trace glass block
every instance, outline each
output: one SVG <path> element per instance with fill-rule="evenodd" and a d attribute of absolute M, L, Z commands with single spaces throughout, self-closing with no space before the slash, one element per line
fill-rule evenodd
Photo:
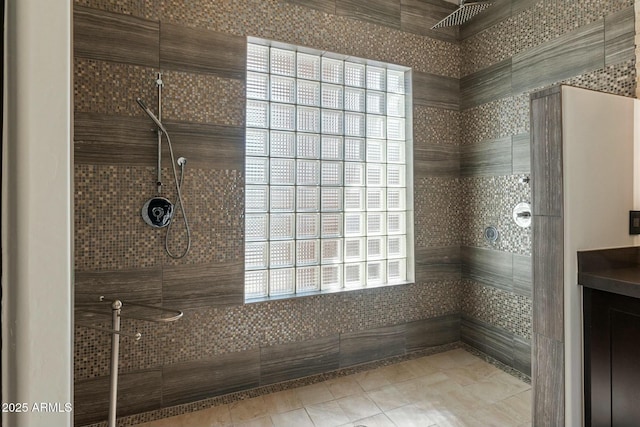
<path fill-rule="evenodd" d="M 289 159 L 271 158 L 270 167 L 270 183 L 273 185 L 295 185 L 295 160 Z"/>
<path fill-rule="evenodd" d="M 271 76 L 271 101 L 275 102 L 292 103 L 296 102 L 295 90 L 296 86 L 296 80 L 292 78 L 276 76 Z"/>
<path fill-rule="evenodd" d="M 343 109 L 343 87 L 334 85 L 327 84 L 323 84 L 321 91 L 321 104 L 323 108 L 339 109 Z"/>
<path fill-rule="evenodd" d="M 368 212 L 367 215 L 367 235 L 382 235 L 386 233 L 386 214 L 382 212 Z"/>
<path fill-rule="evenodd" d="M 387 138 L 390 140 L 396 140 L 403 141 L 405 140 L 406 130 L 405 119 L 401 118 L 393 117 L 387 117 Z"/>
<path fill-rule="evenodd" d="M 406 210 L 406 188 L 387 188 L 387 210 Z"/>
<path fill-rule="evenodd" d="M 303 214 L 301 213 L 296 215 L 296 237 L 299 239 L 314 239 L 320 237 L 320 214 Z"/>
<path fill-rule="evenodd" d="M 354 212 L 346 212 L 344 215 L 344 232 L 345 236 L 363 236 L 365 233 L 365 222 L 366 214 L 362 213 Z"/>
<path fill-rule="evenodd" d="M 320 261 L 320 240 L 298 240 L 296 243 L 296 266 L 313 265 L 318 265 Z"/>
<path fill-rule="evenodd" d="M 321 267 L 321 290 L 337 290 L 342 288 L 342 265 L 326 265 Z"/>
<path fill-rule="evenodd" d="M 344 241 L 344 256 L 345 262 L 362 261 L 365 259 L 365 238 L 345 238 Z"/>
<path fill-rule="evenodd" d="M 270 268 L 292 267 L 294 264 L 295 253 L 294 246 L 295 241 L 277 241 L 273 242 L 270 242 L 269 259 Z"/>
<path fill-rule="evenodd" d="M 372 66 L 367 66 L 366 75 L 367 84 L 367 88 L 375 90 L 384 91 L 386 87 L 386 69 Z"/>
<path fill-rule="evenodd" d="M 386 238 L 381 236 L 379 237 L 367 237 L 367 259 L 370 260 L 382 259 L 386 257 Z"/>
<path fill-rule="evenodd" d="M 366 180 L 367 186 L 372 187 L 380 187 L 385 186 L 386 181 L 385 170 L 385 165 L 380 163 L 368 163 L 367 166 L 367 176 Z"/>
<path fill-rule="evenodd" d="M 270 296 L 293 294 L 295 293 L 295 269 L 291 268 L 287 268 L 285 269 L 280 269 L 270 270 L 269 291 Z"/>
<path fill-rule="evenodd" d="M 387 92 L 395 93 L 400 94 L 405 94 L 405 72 L 401 71 L 391 70 L 387 70 Z"/>
<path fill-rule="evenodd" d="M 261 270 L 257 271 L 245 271 L 245 298 L 253 298 L 264 297 L 268 296 L 268 270 Z"/>
<path fill-rule="evenodd" d="M 322 112 L 322 133 L 329 134 L 336 134 L 340 135 L 343 134 L 343 112 L 340 111 L 324 110 Z"/>
<path fill-rule="evenodd" d="M 312 160 L 298 160 L 297 162 L 296 181 L 297 185 L 320 185 L 320 162 Z"/>
<path fill-rule="evenodd" d="M 367 113 L 373 114 L 384 115 L 386 106 L 385 101 L 385 94 L 381 92 L 367 91 Z"/>
<path fill-rule="evenodd" d="M 247 185 L 245 188 L 245 212 L 267 212 L 269 208 L 269 186 L 255 186 Z"/>
<path fill-rule="evenodd" d="M 291 186 L 281 187 L 272 186 L 270 189 L 270 212 L 294 212 L 295 192 L 295 187 Z"/>
<path fill-rule="evenodd" d="M 321 216 L 321 237 L 325 238 L 336 237 L 341 237 L 342 233 L 343 219 L 342 214 L 326 214 L 322 213 Z"/>
<path fill-rule="evenodd" d="M 269 47 L 260 45 L 252 44 L 247 44 L 247 69 L 253 71 L 257 71 L 267 73 L 269 72 Z"/>
<path fill-rule="evenodd" d="M 327 82 L 331 83 L 342 84 L 343 80 L 343 67 L 344 61 L 328 58 L 323 57 L 321 61 L 321 78 L 323 82 Z"/>
<path fill-rule="evenodd" d="M 387 164 L 387 185 L 390 187 L 406 187 L 406 171 L 404 165 L 396 164 Z"/>
<path fill-rule="evenodd" d="M 314 134 L 307 134 L 297 133 L 297 148 L 296 153 L 298 158 L 308 158 L 315 159 L 319 158 L 320 154 L 320 135 Z"/>
<path fill-rule="evenodd" d="M 368 115 L 367 114 L 366 134 L 367 138 L 386 139 L 386 120 L 384 116 Z"/>
<path fill-rule="evenodd" d="M 366 76 L 365 65 L 348 62 L 346 62 L 344 66 L 344 82 L 346 86 L 362 87 L 366 87 Z"/>
<path fill-rule="evenodd" d="M 332 263 L 339 263 L 343 261 L 342 254 L 342 239 L 323 239 L 321 242 L 321 261 L 323 264 Z"/>
<path fill-rule="evenodd" d="M 247 184 L 268 184 L 269 170 L 269 159 L 262 157 L 247 157 L 245 161 L 245 179 Z"/>
<path fill-rule="evenodd" d="M 321 210 L 326 212 L 329 211 L 342 211 L 343 201 L 343 189 L 340 187 L 323 187 L 321 190 Z"/>
<path fill-rule="evenodd" d="M 320 108 L 307 107 L 299 106 L 297 109 L 297 129 L 299 132 L 320 133 Z"/>
<path fill-rule="evenodd" d="M 365 92 L 363 89 L 349 88 L 345 88 L 344 95 L 344 109 L 350 111 L 361 112 L 365 112 Z"/>
<path fill-rule="evenodd" d="M 320 187 L 311 187 L 297 186 L 296 189 L 296 210 L 299 212 L 318 212 L 320 209 Z"/>
<path fill-rule="evenodd" d="M 269 103 L 267 102 L 251 100 L 247 100 L 246 109 L 246 126 L 248 127 L 269 128 Z"/>
<path fill-rule="evenodd" d="M 272 131 L 270 134 L 271 145 L 270 154 L 273 157 L 295 157 L 295 145 L 296 138 L 295 133 L 289 132 L 276 131 Z"/>
<path fill-rule="evenodd" d="M 245 239 L 248 241 L 266 241 L 268 238 L 268 214 L 247 214 L 245 217 Z"/>
<path fill-rule="evenodd" d="M 365 263 L 351 263 L 344 265 L 344 282 L 346 288 L 359 288 L 364 287 L 366 283 L 365 278 L 366 277 L 365 270 Z"/>
<path fill-rule="evenodd" d="M 321 158 L 325 160 L 342 160 L 343 156 L 343 138 L 339 136 L 323 136 L 321 146 Z"/>
<path fill-rule="evenodd" d="M 345 198 L 344 203 L 344 207 L 345 211 L 364 211 L 365 203 L 364 204 L 365 194 L 365 189 L 361 187 L 346 187 L 344 190 Z"/>
<path fill-rule="evenodd" d="M 372 286 L 381 285 L 386 282 L 386 261 L 374 261 L 367 263 L 367 285 Z"/>
<path fill-rule="evenodd" d="M 346 112 L 344 115 L 344 134 L 348 136 L 365 137 L 365 115 L 360 113 L 352 113 Z"/>
<path fill-rule="evenodd" d="M 316 267 L 302 267 L 296 269 L 296 292 L 300 293 L 318 291 L 320 290 L 320 267 L 314 266 Z"/>
<path fill-rule="evenodd" d="M 320 83 L 315 81 L 297 80 L 297 100 L 298 104 L 302 105 L 315 106 L 320 106 Z"/>
<path fill-rule="evenodd" d="M 364 163 L 344 162 L 344 180 L 345 186 L 363 186 L 365 182 L 364 177 L 365 165 Z"/>
<path fill-rule="evenodd" d="M 272 129 L 287 130 L 295 130 L 296 107 L 294 105 L 280 104 L 271 103 L 270 115 L 271 119 L 270 121 Z"/>
<path fill-rule="evenodd" d="M 405 113 L 405 96 L 396 94 L 387 94 L 387 116 L 399 117 L 404 118 L 406 114 Z"/>
<path fill-rule="evenodd" d="M 251 156 L 269 156 L 269 134 L 268 130 L 264 129 L 246 129 L 246 155 Z"/>
<path fill-rule="evenodd" d="M 386 142 L 379 140 L 371 140 L 367 140 L 366 154 L 367 162 L 382 163 L 386 163 Z"/>
<path fill-rule="evenodd" d="M 357 161 L 361 162 L 366 160 L 365 139 L 355 138 L 345 138 L 344 143 L 345 146 L 344 153 L 345 160 L 352 161 Z"/>
<path fill-rule="evenodd" d="M 406 259 L 396 259 L 387 261 L 387 271 L 388 283 L 400 283 L 406 281 Z"/>
<path fill-rule="evenodd" d="M 321 184 L 324 186 L 339 185 L 343 185 L 343 164 L 340 162 L 333 162 L 323 161 L 321 167 Z"/>
<path fill-rule="evenodd" d="M 387 258 L 402 258 L 406 257 L 406 237 L 403 235 L 396 236 L 388 236 L 387 241 Z"/>
<path fill-rule="evenodd" d="M 295 222 L 295 218 L 294 214 L 271 214 L 270 217 L 270 240 L 291 240 L 294 238 Z"/>
<path fill-rule="evenodd" d="M 320 56 L 313 55 L 299 52 L 297 55 L 297 77 L 299 78 L 311 80 L 320 80 L 320 66 L 321 60 Z"/>
<path fill-rule="evenodd" d="M 257 99 L 267 101 L 269 100 L 269 74 L 264 74 L 251 72 L 247 72 L 246 89 L 246 94 L 247 98 L 252 99 Z"/>
<path fill-rule="evenodd" d="M 288 76 L 294 77 L 296 69 L 296 54 L 292 51 L 275 48 L 271 48 L 270 57 L 270 70 L 272 74 Z"/>
<path fill-rule="evenodd" d="M 245 267 L 247 270 L 256 269 L 265 269 L 268 267 L 269 255 L 269 244 L 266 242 L 261 242 L 251 243 L 247 242 L 245 245 Z"/>
<path fill-rule="evenodd" d="M 385 194 L 385 189 L 381 188 L 367 188 L 367 210 L 376 211 L 380 211 L 385 210 L 385 203 L 386 199 Z"/>
<path fill-rule="evenodd" d="M 389 235 L 398 234 L 406 234 L 406 212 L 387 212 L 387 232 Z"/>
<path fill-rule="evenodd" d="M 387 141 L 387 163 L 406 163 L 406 146 L 404 142 L 392 141 Z"/>

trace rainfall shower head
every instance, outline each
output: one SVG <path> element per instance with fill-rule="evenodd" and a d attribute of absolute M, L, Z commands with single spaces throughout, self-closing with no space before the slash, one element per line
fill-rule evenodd
<path fill-rule="evenodd" d="M 137 97 L 136 101 L 139 105 L 154 122 L 160 129 L 163 133 L 167 134 L 167 130 L 166 129 L 160 121 L 155 115 L 147 106 L 145 102 L 141 99 Z"/>
<path fill-rule="evenodd" d="M 432 27 L 434 29 L 445 27 L 461 25 L 469 20 L 492 5 L 492 2 L 488 1 L 478 1 L 467 3 L 463 0 L 460 0 L 460 5 L 456 10 Z"/>

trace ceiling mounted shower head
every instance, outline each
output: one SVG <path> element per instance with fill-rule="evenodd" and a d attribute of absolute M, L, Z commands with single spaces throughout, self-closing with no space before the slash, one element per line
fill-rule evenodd
<path fill-rule="evenodd" d="M 432 29 L 461 25 L 469 20 L 492 5 L 492 2 L 488 1 L 478 1 L 466 3 L 465 0 L 461 0 L 460 5 L 457 9 L 432 27 Z"/>

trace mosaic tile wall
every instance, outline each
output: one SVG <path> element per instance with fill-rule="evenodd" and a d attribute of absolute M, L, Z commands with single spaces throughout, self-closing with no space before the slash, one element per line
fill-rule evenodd
<path fill-rule="evenodd" d="M 195 303 L 184 310 L 184 318 L 173 324 L 161 325 L 123 319 L 123 329 L 143 333 L 142 341 L 123 340 L 119 362 L 122 375 L 159 371 L 172 366 L 208 361 L 216 357 L 250 352 L 271 346 L 304 342 L 338 334 L 352 333 L 460 313 L 460 278 L 425 280 L 415 284 L 244 305 L 200 305 L 198 291 L 206 286 L 210 268 L 232 268 L 243 262 L 244 190 L 243 168 L 232 151 L 245 155 L 242 139 L 221 137 L 216 131 L 233 132 L 244 128 L 244 80 L 186 66 L 180 71 L 110 59 L 107 54 L 74 57 L 74 111 L 83 121 L 83 139 L 75 141 L 78 153 L 75 168 L 75 264 L 77 277 L 83 277 L 83 292 L 94 285 L 97 298 L 110 273 L 126 279 L 122 291 L 161 302 L 166 284 L 180 290 L 180 279 L 167 284 L 167 273 L 184 272 L 188 275 L 183 298 Z M 124 16 L 160 22 L 160 35 L 165 22 L 184 29 L 212 30 L 224 34 L 258 36 L 361 57 L 407 65 L 415 70 L 455 78 L 460 76 L 460 44 L 441 41 L 395 29 L 274 0 L 193 1 L 170 0 L 74 0 L 92 19 L 107 11 L 109 20 Z M 181 144 L 204 157 L 188 161 L 183 194 L 192 233 L 192 248 L 184 260 L 172 260 L 163 252 L 165 230 L 150 229 L 140 218 L 141 205 L 155 193 L 154 141 L 153 126 L 134 101 L 140 96 L 154 111 L 158 96 L 154 83 L 158 70 L 163 72 L 163 121 L 189 129 L 173 147 L 179 157 Z M 458 177 L 426 178 L 416 185 L 416 197 L 422 201 L 415 217 L 421 233 L 415 244 L 430 248 L 458 246 L 460 240 L 455 197 L 459 189 Z M 75 380 L 87 388 L 108 376 L 110 340 L 107 334 L 76 325 L 74 370 Z M 414 112 L 417 144 L 459 144 L 459 112 L 417 105 Z M 186 233 L 181 221 L 176 222 L 169 247 L 180 253 Z M 175 200 L 170 171 L 164 162 L 165 197 Z M 79 317 L 80 322 L 107 327 L 108 321 Z M 223 145 L 231 161 L 216 159 L 219 144 Z M 436 209 L 425 206 L 427 198 L 438 204 Z M 157 277 L 156 282 L 142 283 L 147 276 Z M 126 156 L 129 146 L 138 157 Z M 103 129 L 109 129 L 109 135 L 97 135 Z M 96 130 L 85 130 L 96 122 Z"/>
<path fill-rule="evenodd" d="M 553 0 L 540 0 L 500 22 L 462 41 L 462 54 L 461 75 L 466 76 L 523 53 L 528 52 L 577 29 L 625 9 L 634 3 L 630 0 L 557 1 Z M 481 174 L 461 178 L 460 187 L 464 209 L 470 210 L 462 227 L 461 242 L 463 246 L 492 249 L 498 251 L 527 256 L 531 256 L 531 229 L 520 229 L 512 219 L 512 209 L 518 202 L 531 201 L 530 185 L 519 182 L 527 175 L 503 173 L 499 175 Z M 461 146 L 463 151 L 470 146 L 501 138 L 526 137 L 530 129 L 529 95 L 538 88 L 524 93 L 513 93 L 461 111 Z M 505 333 L 531 341 L 531 298 L 467 279 L 463 283 L 462 311 L 465 315 L 481 321 Z M 626 96 L 636 96 L 636 59 L 626 59 L 621 62 L 555 82 Z M 491 245 L 482 237 L 483 228 L 494 224 L 501 234 L 497 243 Z M 496 162 L 505 162 L 503 157 L 496 157 Z M 512 157 L 514 170 L 517 159 Z M 511 154 L 516 155 L 515 144 Z M 501 164 L 495 168 L 504 171 Z"/>
<path fill-rule="evenodd" d="M 578 28 L 599 20 L 611 14 L 625 9 L 633 5 L 634 0 L 543 0 L 537 2 L 531 7 L 495 25 L 490 28 L 464 40 L 462 44 L 462 57 L 461 72 L 463 76 L 482 69 L 559 37 Z"/>

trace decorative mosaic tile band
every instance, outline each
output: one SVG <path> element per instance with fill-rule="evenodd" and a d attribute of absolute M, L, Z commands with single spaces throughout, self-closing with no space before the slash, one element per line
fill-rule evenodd
<path fill-rule="evenodd" d="M 520 337 L 531 340 L 532 332 L 532 299 L 492 287 L 483 285 L 466 279 L 463 284 L 462 309 L 463 313 L 506 330 Z"/>
<path fill-rule="evenodd" d="M 140 212 L 145 201 L 156 194 L 155 183 L 155 168 L 145 167 L 115 166 L 75 164 L 75 268 L 82 271 L 113 270 L 150 267 L 173 263 L 163 252 L 165 229 L 153 229 L 143 222 Z M 181 263 L 188 264 L 219 262 L 243 259 L 243 220 L 244 198 L 242 175 L 236 171 L 208 170 L 187 168 L 184 183 L 184 203 L 192 214 L 193 249 Z M 180 220 L 175 222 L 172 241 L 180 247 L 184 241 L 184 229 Z M 175 201 L 174 191 L 167 186 L 168 191 L 165 197 Z M 169 169 L 163 169 L 163 176 L 170 177 Z M 207 220 L 198 221 L 196 215 Z"/>
<path fill-rule="evenodd" d="M 468 144 L 478 143 L 488 139 L 496 139 L 502 137 L 521 134 L 529 131 L 529 115 L 530 111 L 529 102 L 529 94 L 521 94 L 519 95 L 500 99 L 466 110 L 461 113 L 461 145 Z"/>
<path fill-rule="evenodd" d="M 159 20 L 160 18 L 161 3 L 156 0 L 74 0 L 75 5 L 91 7 L 111 12 L 134 16 L 150 20 Z"/>
<path fill-rule="evenodd" d="M 74 60 L 74 107 L 76 112 L 88 112 L 141 117 L 145 114 L 134 101 L 139 97 L 143 99 L 152 107 L 157 104 L 157 90 L 155 84 L 159 70 L 133 65 L 79 58 Z M 163 73 L 163 119 L 231 126 L 244 126 L 245 106 L 245 89 L 243 80 L 223 78 L 208 74 L 202 74 L 168 71 Z"/>
<path fill-rule="evenodd" d="M 621 63 L 608 66 L 603 69 L 570 78 L 561 83 L 578 87 L 629 97 L 635 97 L 635 93 L 637 84 L 636 60 L 629 60 Z"/>
<path fill-rule="evenodd" d="M 557 38 L 578 28 L 599 20 L 611 14 L 622 10 L 633 5 L 633 0 L 540 0 L 532 7 L 495 25 L 488 29 L 466 39 L 462 43 L 462 76 L 478 71 L 503 60 Z"/>
<path fill-rule="evenodd" d="M 531 255 L 531 228 L 521 228 L 514 221 L 512 215 L 513 208 L 520 202 L 531 202 L 531 189 L 529 184 L 518 182 L 526 175 L 510 175 L 507 176 L 469 177 L 461 179 L 461 200 L 463 200 L 466 220 L 462 227 L 461 239 L 464 246 L 485 247 L 492 247 L 498 250 L 524 255 Z M 488 226 L 495 226 L 501 234 L 498 241 L 491 246 L 484 238 L 484 229 Z"/>
<path fill-rule="evenodd" d="M 441 177 L 423 177 L 414 182 L 415 239 L 416 247 L 441 247 L 456 246 L 461 243 L 460 195 L 461 187 L 459 178 Z"/>
<path fill-rule="evenodd" d="M 155 324 L 151 326 L 131 322 L 122 325 L 124 330 L 140 330 L 144 339 L 121 346 L 120 367 L 122 373 L 170 364 L 189 361 L 280 344 L 303 341 L 343 333 L 368 330 L 384 326 L 395 325 L 460 312 L 460 281 L 448 281 L 369 289 L 351 292 L 273 301 L 223 308 L 206 308 L 185 310 L 184 317 L 171 325 Z M 77 326 L 75 340 L 75 376 L 76 380 L 108 375 L 110 359 L 108 334 Z"/>
<path fill-rule="evenodd" d="M 413 109 L 414 131 L 413 137 L 415 146 L 419 146 L 423 144 L 437 144 L 460 145 L 460 127 L 461 113 L 457 111 L 440 109 L 414 105 Z"/>

